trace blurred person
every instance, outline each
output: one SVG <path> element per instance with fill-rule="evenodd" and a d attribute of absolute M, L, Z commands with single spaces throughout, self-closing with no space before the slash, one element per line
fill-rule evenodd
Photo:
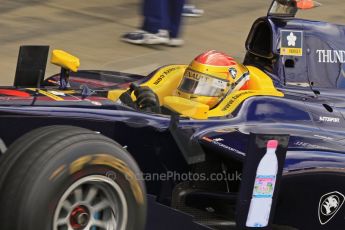
<path fill-rule="evenodd" d="M 187 4 L 184 4 L 182 12 L 182 16 L 189 17 L 199 17 L 203 15 L 204 14 L 204 10 L 198 8 L 194 5 L 190 4 L 185 3 Z"/>
<path fill-rule="evenodd" d="M 144 0 L 143 5 L 143 14 L 144 18 L 141 30 L 136 31 L 127 33 L 122 36 L 122 40 L 133 44 L 144 45 L 148 45 L 163 44 L 173 46 L 180 46 L 184 44 L 184 40 L 180 38 L 180 32 L 182 11 L 184 6 L 185 0 Z"/>

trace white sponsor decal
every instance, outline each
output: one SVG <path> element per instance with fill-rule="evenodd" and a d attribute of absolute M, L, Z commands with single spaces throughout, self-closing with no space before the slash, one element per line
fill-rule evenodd
<path fill-rule="evenodd" d="M 288 45 L 289 46 L 296 46 L 296 42 L 297 38 L 292 31 L 289 35 L 288 37 L 287 35 Z"/>
<path fill-rule="evenodd" d="M 218 142 L 225 140 L 221 138 L 216 138 L 212 140 Z"/>
<path fill-rule="evenodd" d="M 326 149 L 328 148 L 320 145 L 319 145 L 308 143 L 300 141 L 298 141 L 293 144 L 296 146 L 298 146 L 308 148 L 324 149 Z"/>
<path fill-rule="evenodd" d="M 329 140 L 333 140 L 334 138 L 326 136 L 318 135 L 317 134 L 312 136 L 316 137 Z"/>
<path fill-rule="evenodd" d="M 306 82 L 286 82 L 287 85 L 297 86 L 304 87 L 310 87 L 310 83 Z"/>
<path fill-rule="evenodd" d="M 100 102 L 96 101 L 90 101 L 91 103 L 97 106 L 101 106 L 102 104 Z"/>
<path fill-rule="evenodd" d="M 323 195 L 320 199 L 319 203 L 318 212 L 319 222 L 320 220 L 321 225 L 324 225 L 330 221 L 336 214 L 339 211 L 343 204 L 345 199 L 345 196 L 339 192 L 335 191 Z"/>
<path fill-rule="evenodd" d="M 66 96 L 65 93 L 56 91 L 48 91 L 48 92 L 53 94 L 57 96 Z"/>
<path fill-rule="evenodd" d="M 244 156 L 246 155 L 242 152 L 236 149 L 226 145 L 215 140 L 218 138 L 212 139 L 211 139 L 207 137 L 203 137 L 202 139 L 209 142 L 221 147 L 229 150 L 235 153 L 240 155 Z M 220 139 L 224 140 L 225 139 L 219 138 Z"/>
<path fill-rule="evenodd" d="M 318 56 L 318 62 L 321 63 L 345 63 L 345 51 L 343 50 L 316 50 L 316 52 Z"/>
<path fill-rule="evenodd" d="M 319 121 L 323 121 L 336 123 L 340 123 L 340 118 L 331 117 L 327 117 L 323 116 L 321 117 L 319 117 Z"/>

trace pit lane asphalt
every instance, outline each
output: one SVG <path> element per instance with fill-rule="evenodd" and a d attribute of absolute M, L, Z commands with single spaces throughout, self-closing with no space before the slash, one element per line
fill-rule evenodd
<path fill-rule="evenodd" d="M 183 47 L 175 48 L 164 46 L 150 46 L 144 47 L 124 43 L 120 41 L 120 36 L 126 32 L 135 30 L 140 23 L 140 0 L 94 0 L 90 1 L 80 0 L 2 0 L 0 6 L 0 85 L 9 85 L 13 82 L 19 46 L 25 44 L 40 44 L 49 45 L 55 49 L 63 49 L 79 57 L 81 61 L 81 69 L 99 69 L 114 70 L 145 74 L 159 66 L 172 63 L 188 63 L 198 54 L 206 50 L 213 49 L 223 51 L 241 60 L 245 53 L 244 43 L 253 22 L 256 18 L 265 15 L 270 4 L 270 0 L 241 0 L 236 1 L 222 0 L 191 0 L 192 3 L 205 10 L 205 16 L 198 18 L 184 18 L 184 23 L 182 35 L 186 42 Z M 342 1 L 332 0 L 320 0 L 324 5 L 317 9 L 302 12 L 298 15 L 317 20 L 323 20 L 345 24 L 345 17 L 343 13 L 345 9 L 345 5 Z M 48 64 L 46 76 L 58 72 L 59 68 Z"/>

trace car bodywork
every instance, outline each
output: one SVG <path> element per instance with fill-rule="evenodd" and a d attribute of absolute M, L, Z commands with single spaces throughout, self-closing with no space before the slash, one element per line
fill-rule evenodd
<path fill-rule="evenodd" d="M 222 174 L 224 163 L 228 172 L 240 172 L 247 155 L 250 133 L 275 135 L 286 134 L 290 136 L 278 201 L 275 214 L 274 223 L 301 229 L 338 229 L 344 226 L 345 208 L 339 203 L 335 214 L 325 223 L 320 218 L 320 203 L 324 195 L 334 192 L 345 194 L 344 178 L 345 158 L 345 92 L 343 88 L 345 84 L 345 44 L 344 39 L 345 27 L 328 23 L 298 19 L 285 14 L 275 14 L 271 12 L 265 17 L 260 18 L 254 23 L 246 43 L 247 52 L 244 63 L 249 68 L 252 75 L 267 76 L 271 79 L 275 91 L 259 88 L 249 93 L 248 97 L 242 97 L 243 92 L 228 102 L 231 112 L 210 116 L 205 119 L 195 119 L 173 113 L 161 114 L 139 111 L 117 102 L 118 97 L 126 90 L 131 83 L 145 84 L 151 80 L 152 84 L 168 84 L 166 79 L 181 75 L 186 66 L 176 65 L 163 67 L 146 76 L 108 71 L 81 71 L 71 74 L 70 80 L 71 88 L 63 91 L 58 90 L 59 74 L 44 80 L 42 87 L 0 87 L 0 137 L 6 146 L 30 130 L 43 126 L 63 124 L 84 127 L 101 133 L 115 140 L 127 149 L 138 163 L 144 174 L 175 172 L 179 173 L 216 171 Z M 196 187 L 209 193 L 205 197 L 225 191 L 223 182 L 218 187 L 211 183 L 196 183 L 189 187 L 180 181 L 171 179 L 164 181 L 146 181 L 148 193 L 156 196 L 159 203 L 179 209 L 179 205 L 174 204 L 176 187 L 186 191 Z M 282 54 L 282 45 L 286 36 L 291 34 L 301 40 L 296 50 L 288 54 Z M 225 201 L 237 200 L 232 195 L 239 191 L 240 181 L 232 181 Z M 171 89 L 176 88 L 179 82 L 175 80 Z M 184 206 L 180 210 L 188 213 L 189 209 Z M 219 211 L 222 217 L 226 212 Z"/>

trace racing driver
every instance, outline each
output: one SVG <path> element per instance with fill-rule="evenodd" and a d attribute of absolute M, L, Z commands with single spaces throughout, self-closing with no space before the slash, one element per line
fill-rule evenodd
<path fill-rule="evenodd" d="M 231 57 L 224 53 L 213 50 L 201 54 L 194 59 L 187 68 L 184 73 L 184 75 L 177 91 L 177 96 L 208 105 L 210 109 L 214 108 L 221 100 L 231 93 L 240 90 L 246 89 L 249 78 L 249 70 L 243 65 L 238 63 Z"/>

